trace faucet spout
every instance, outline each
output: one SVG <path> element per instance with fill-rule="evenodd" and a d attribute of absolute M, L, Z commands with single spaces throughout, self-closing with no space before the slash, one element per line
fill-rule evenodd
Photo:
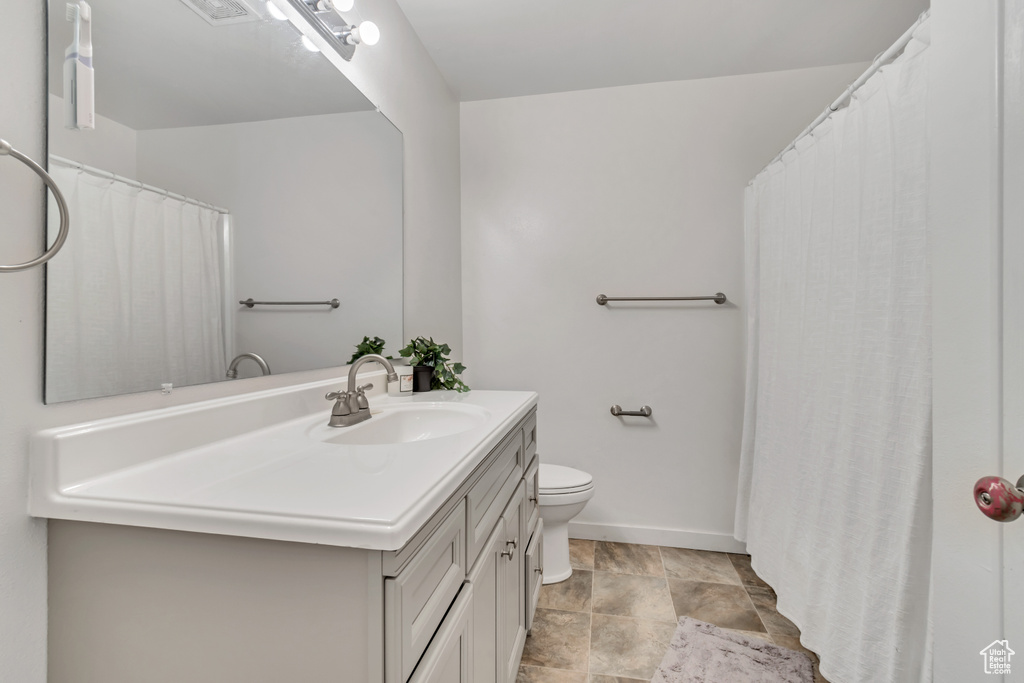
<path fill-rule="evenodd" d="M 393 382 L 398 381 L 398 376 L 391 362 L 386 358 L 378 354 L 366 354 L 355 361 L 351 366 L 348 375 L 347 391 L 353 395 L 357 390 L 356 377 L 358 371 L 366 362 L 374 361 L 383 364 L 388 374 L 386 379 Z"/>
<path fill-rule="evenodd" d="M 225 376 L 230 379 L 237 379 L 237 368 L 241 361 L 247 358 L 251 359 L 259 365 L 262 375 L 265 376 L 272 374 L 267 363 L 262 357 L 255 353 L 241 353 L 232 360 Z"/>

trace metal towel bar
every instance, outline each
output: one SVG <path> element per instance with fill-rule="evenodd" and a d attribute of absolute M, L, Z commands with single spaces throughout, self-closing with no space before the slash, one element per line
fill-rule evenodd
<path fill-rule="evenodd" d="M 37 258 L 24 263 L 12 265 L 0 265 L 0 272 L 15 272 L 29 269 L 47 262 L 60 251 L 67 239 L 69 230 L 69 213 L 66 200 L 53 179 L 40 165 L 25 155 L 14 149 L 7 141 L 0 139 L 0 156 L 10 156 L 29 166 L 44 182 L 52 192 L 57 203 L 60 214 L 60 227 L 58 235 L 52 246 Z"/>
<path fill-rule="evenodd" d="M 720 305 L 726 303 L 727 299 L 724 293 L 719 292 L 712 296 L 682 297 L 608 297 L 603 294 L 598 295 L 596 300 L 598 304 L 603 306 L 610 301 L 688 301 L 711 300 Z"/>
<path fill-rule="evenodd" d="M 340 307 L 340 302 L 337 298 L 327 301 L 255 301 L 251 298 L 245 300 L 241 300 L 237 303 L 244 305 L 250 309 L 257 305 L 270 305 L 293 306 L 318 305 L 327 305 L 335 309 Z"/>

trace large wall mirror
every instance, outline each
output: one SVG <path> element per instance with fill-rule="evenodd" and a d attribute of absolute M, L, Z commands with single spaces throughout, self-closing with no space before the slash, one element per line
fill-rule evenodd
<path fill-rule="evenodd" d="M 67 0 L 49 0 L 49 167 L 71 207 L 71 234 L 65 249 L 47 268 L 46 399 L 48 403 L 228 380 L 228 367 L 239 354 L 259 354 L 273 374 L 344 365 L 364 335 L 402 341 L 402 134 L 321 54 L 306 50 L 294 25 L 272 18 L 261 2 L 209 2 L 205 0 L 89 0 L 95 88 L 95 128 L 82 130 L 71 109 L 82 103 L 86 86 L 69 82 L 64 59 L 74 51 L 75 25 Z M 205 13 L 239 5 L 249 15 L 220 25 Z M 238 379 L 264 373 L 257 363 L 247 358 L 237 365 Z M 244 306 L 246 298 L 261 302 L 337 302 L 332 304 Z M 51 200 L 49 230 L 55 235 L 57 211 Z M 78 102 L 67 101 L 76 86 Z"/>

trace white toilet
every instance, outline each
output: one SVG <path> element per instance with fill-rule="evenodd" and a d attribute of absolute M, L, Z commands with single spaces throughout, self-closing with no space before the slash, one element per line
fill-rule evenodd
<path fill-rule="evenodd" d="M 593 479 L 590 474 L 570 467 L 541 463 L 539 467 L 539 502 L 540 515 L 543 521 L 543 584 L 550 584 L 568 579 L 572 573 L 570 561 L 568 538 L 568 523 L 581 512 L 594 493 Z"/>

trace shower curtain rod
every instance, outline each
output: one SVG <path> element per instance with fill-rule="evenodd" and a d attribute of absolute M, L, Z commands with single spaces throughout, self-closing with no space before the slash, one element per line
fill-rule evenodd
<path fill-rule="evenodd" d="M 786 153 L 795 148 L 796 144 L 830 116 L 850 100 L 853 94 L 857 90 L 873 75 L 881 68 L 890 62 L 909 44 L 914 32 L 930 15 L 930 9 L 924 11 L 910 27 L 895 43 L 876 58 L 865 72 L 859 77 L 830 105 L 786 147 L 767 164 L 764 168 L 771 166 L 782 158 Z"/>
<path fill-rule="evenodd" d="M 95 176 L 120 182 L 139 189 L 148 191 L 223 214 L 229 214 L 230 210 L 220 207 L 159 188 L 94 167 L 53 154 L 49 154 L 50 161 L 59 163 L 79 170 Z"/>

